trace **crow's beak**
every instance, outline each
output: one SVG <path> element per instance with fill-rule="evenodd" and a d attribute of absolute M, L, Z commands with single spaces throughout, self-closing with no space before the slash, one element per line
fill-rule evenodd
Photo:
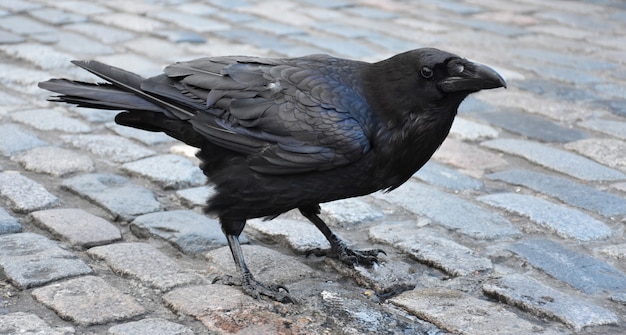
<path fill-rule="evenodd" d="M 445 92 L 458 92 L 463 91 L 470 92 L 474 92 L 485 89 L 490 89 L 502 87 L 506 88 L 507 86 L 505 81 L 496 71 L 485 65 L 470 62 L 466 62 L 462 64 L 458 63 L 451 66 L 449 70 L 450 76 L 439 82 L 439 88 Z"/>

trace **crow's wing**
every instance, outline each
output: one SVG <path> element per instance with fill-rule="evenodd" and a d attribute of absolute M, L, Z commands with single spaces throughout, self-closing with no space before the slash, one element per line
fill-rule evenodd
<path fill-rule="evenodd" d="M 298 173 L 317 170 L 324 170 L 354 162 L 370 150 L 370 131 L 373 121 L 361 89 L 358 71 L 364 63 L 338 59 L 322 55 L 316 55 L 297 59 L 281 60 L 240 57 L 205 58 L 171 65 L 164 70 L 167 77 L 155 77 L 142 84 L 143 89 L 197 108 L 197 114 L 189 120 L 197 131 L 211 141 L 226 148 L 248 155 L 250 167 L 258 172 L 269 174 Z"/>

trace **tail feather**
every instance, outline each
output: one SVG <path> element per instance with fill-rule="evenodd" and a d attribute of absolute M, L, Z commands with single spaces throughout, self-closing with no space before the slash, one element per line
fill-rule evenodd
<path fill-rule="evenodd" d="M 123 91 L 111 84 L 95 84 L 69 80 L 65 79 L 51 79 L 47 81 L 39 83 L 40 88 L 61 94 L 50 99 L 52 101 L 58 101 L 76 104 L 81 107 L 99 108 L 103 109 L 122 110 L 142 110 L 158 112 L 165 112 L 163 108 L 140 97 L 132 93 Z"/>
<path fill-rule="evenodd" d="M 40 87 L 59 93 L 64 94 L 56 98 L 57 100 L 84 104 L 86 103 L 98 107 L 105 107 L 111 109 L 117 104 L 116 99 L 126 97 L 127 101 L 138 102 L 129 98 L 125 95 L 118 93 L 120 92 L 134 95 L 138 98 L 157 106 L 161 107 L 158 111 L 164 113 L 170 117 L 183 120 L 187 120 L 195 114 L 179 106 L 148 92 L 141 89 L 141 83 L 147 79 L 131 72 L 96 61 L 71 61 L 76 65 L 109 82 L 110 85 L 90 85 L 86 83 L 66 80 L 63 86 L 53 80 L 39 84 Z M 80 93 L 87 93 L 92 96 L 94 91 L 98 92 L 96 99 L 80 95 Z M 141 110 L 140 106 L 145 106 L 145 103 L 141 104 L 137 104 L 130 110 Z M 95 87 L 108 87 L 103 90 L 93 88 Z M 74 88 L 67 89 L 73 84 Z M 91 90 L 84 88 L 90 86 Z M 54 83 L 47 85 L 44 83 Z M 129 109 L 125 107 L 119 109 Z M 153 108 L 147 110 L 154 110 L 154 106 Z M 59 89 L 63 91 L 54 90 Z M 107 91 L 109 95 L 105 94 Z"/>

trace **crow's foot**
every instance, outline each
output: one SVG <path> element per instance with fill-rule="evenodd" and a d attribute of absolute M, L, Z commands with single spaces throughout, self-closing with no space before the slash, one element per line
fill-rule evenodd
<path fill-rule="evenodd" d="M 252 275 L 244 275 L 241 280 L 228 275 L 224 275 L 215 278 L 212 283 L 220 282 L 226 285 L 237 286 L 241 286 L 245 293 L 254 298 L 259 299 L 263 296 L 265 296 L 275 301 L 283 303 L 296 303 L 296 301 L 291 297 L 287 288 L 281 285 L 266 284 L 256 280 Z"/>
<path fill-rule="evenodd" d="M 309 250 L 306 253 L 307 256 L 313 254 L 317 256 L 324 256 L 337 259 L 349 265 L 361 265 L 370 266 L 378 262 L 378 253 L 386 254 L 382 249 L 355 250 L 348 247 L 342 242 L 340 241 L 328 249 L 322 249 L 318 248 Z"/>

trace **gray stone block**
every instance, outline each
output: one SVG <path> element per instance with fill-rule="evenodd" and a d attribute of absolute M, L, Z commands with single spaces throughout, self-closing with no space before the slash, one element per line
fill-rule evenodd
<path fill-rule="evenodd" d="M 385 216 L 382 211 L 363 201 L 357 198 L 350 198 L 348 199 L 343 199 L 327 203 L 321 204 L 321 217 L 326 223 L 345 227 L 357 224 L 381 219 Z"/>
<path fill-rule="evenodd" d="M 528 138 L 544 142 L 554 142 L 563 143 L 582 139 L 588 137 L 584 132 L 560 125 L 535 115 L 508 110 L 509 111 L 499 111 L 491 113 L 483 113 L 479 115 L 491 124 L 505 129 L 511 132 L 522 135 Z"/>
<path fill-rule="evenodd" d="M 123 126 L 113 123 L 107 123 L 106 127 L 121 136 L 139 141 L 149 146 L 152 146 L 164 143 L 167 143 L 175 141 L 173 138 L 161 132 L 154 132 L 137 129 L 131 127 Z"/>
<path fill-rule="evenodd" d="M 195 255 L 227 244 L 226 239 L 217 220 L 209 218 L 204 215 L 188 210 L 175 210 L 169 211 L 152 213 L 139 216 L 132 221 L 130 225 L 131 231 L 136 235 L 140 237 L 147 238 L 151 236 L 156 236 L 171 243 L 172 245 L 186 254 Z"/>
<path fill-rule="evenodd" d="M 517 254 L 535 267 L 547 273 L 553 277 L 569 284 L 584 293 L 591 294 L 603 291 L 614 292 L 620 292 L 626 290 L 626 276 L 621 272 L 610 265 L 604 262 L 579 252 L 568 249 L 553 241 L 541 238 L 535 238 L 512 244 L 507 248 Z"/>
<path fill-rule="evenodd" d="M 457 139 L 462 140 L 470 141 L 483 140 L 497 137 L 499 134 L 498 130 L 490 126 L 479 123 L 457 116 L 455 119 L 451 129 L 450 130 L 450 136 Z"/>
<path fill-rule="evenodd" d="M 52 327 L 37 315 L 23 312 L 16 312 L 3 315 L 0 315 L 0 334 L 35 334 L 58 335 L 71 335 L 76 333 L 74 328 L 70 327 Z"/>
<path fill-rule="evenodd" d="M 626 171 L 626 145 L 626 141 L 608 138 L 591 138 L 568 143 L 564 146 L 569 150 L 572 150 L 592 159 L 604 165 Z"/>
<path fill-rule="evenodd" d="M 142 214 L 160 211 L 162 208 L 161 204 L 157 201 L 153 192 L 143 187 L 132 183 L 127 179 L 121 176 L 106 174 L 87 174 L 65 179 L 62 184 L 62 187 L 77 194 L 85 197 L 106 210 L 113 215 L 114 219 L 118 218 L 128 221 L 137 216 Z"/>
<path fill-rule="evenodd" d="M 270 221 L 265 221 L 261 219 L 256 219 L 248 220 L 247 226 L 253 229 L 265 239 L 270 238 L 282 245 L 290 248 L 298 253 L 304 254 L 307 250 L 318 248 L 325 249 L 330 247 L 330 245 L 322 233 L 312 224 L 308 222 L 285 219 L 278 218 Z"/>
<path fill-rule="evenodd" d="M 33 148 L 47 145 L 48 143 L 40 139 L 31 133 L 24 130 L 19 126 L 11 124 L 0 125 L 0 134 L 2 134 L 2 141 L 0 141 L 0 153 L 6 156 L 10 156 L 19 152 Z"/>
<path fill-rule="evenodd" d="M 11 118 L 15 121 L 28 125 L 36 129 L 44 131 L 51 131 L 56 130 L 68 133 L 82 133 L 91 131 L 91 127 L 87 124 L 77 119 L 65 116 L 64 114 L 55 110 L 45 109 L 34 109 L 11 113 Z"/>
<path fill-rule="evenodd" d="M 98 259 L 104 260 L 114 272 L 120 275 L 140 280 L 144 284 L 162 291 L 167 291 L 175 287 L 192 284 L 199 284 L 203 283 L 204 279 L 192 270 L 181 266 L 180 262 L 175 261 L 167 256 L 151 245 L 146 243 L 117 243 L 108 245 L 96 247 L 89 249 L 88 254 Z"/>
<path fill-rule="evenodd" d="M 568 204 L 574 206 L 598 213 L 604 216 L 626 215 L 626 199 L 620 197 L 609 193 L 598 190 L 592 187 L 577 183 L 564 178 L 526 170 L 509 170 L 488 175 L 488 179 L 500 180 L 512 184 L 525 186 L 538 192 L 555 197 Z"/>
<path fill-rule="evenodd" d="M 54 236 L 59 237 L 69 242 L 70 245 L 80 248 L 86 248 L 109 243 L 120 240 L 122 237 L 119 229 L 108 221 L 80 209 L 68 208 L 63 209 L 56 209 L 44 210 L 31 213 L 30 216 L 36 225 L 51 232 Z"/>
<path fill-rule="evenodd" d="M 77 153 L 73 151 L 56 147 L 39 147 L 21 152 L 11 158 L 20 163 L 27 170 L 39 173 L 45 173 L 57 177 L 63 177 L 78 172 L 89 172 L 94 170 L 94 163 L 88 156 Z"/>
<path fill-rule="evenodd" d="M 214 188 L 210 186 L 202 186 L 186 189 L 176 191 L 176 195 L 181 201 L 185 206 L 189 207 L 202 206 L 206 206 L 208 200 L 215 192 Z"/>
<path fill-rule="evenodd" d="M 476 190 L 483 187 L 483 182 L 463 174 L 454 169 L 452 169 L 432 161 L 428 162 L 413 176 L 429 184 L 455 191 L 470 190 Z"/>
<path fill-rule="evenodd" d="M 577 123 L 579 126 L 583 127 L 604 133 L 621 139 L 626 140 L 626 122 L 619 121 L 615 120 L 591 119 Z"/>
<path fill-rule="evenodd" d="M 482 208 L 459 197 L 438 190 L 417 182 L 409 181 L 393 191 L 385 194 L 379 192 L 372 195 L 377 198 L 400 206 L 418 215 L 425 216 L 442 226 L 477 239 L 492 239 L 515 236 L 519 236 L 520 232 L 505 218 Z"/>
<path fill-rule="evenodd" d="M 4 208 L 0 207 L 0 235 L 6 234 L 17 233 L 22 231 L 22 227 L 19 223 L 17 219 L 10 215 Z"/>
<path fill-rule="evenodd" d="M 162 335 L 194 335 L 194 332 L 189 328 L 183 325 L 163 319 L 157 318 L 150 318 L 116 325 L 108 329 L 108 334 L 113 335 L 153 335 L 157 334 Z"/>
<path fill-rule="evenodd" d="M 581 212 L 534 196 L 512 193 L 498 193 L 478 197 L 477 199 L 493 206 L 524 216 L 529 217 L 531 221 L 538 225 L 553 231 L 558 235 L 565 238 L 574 238 L 580 241 L 600 240 L 609 238 L 612 234 L 612 230 L 603 223 Z"/>
<path fill-rule="evenodd" d="M 47 191 L 42 185 L 14 171 L 7 171 L 5 172 L 0 172 L 0 196 L 7 199 L 12 210 L 19 213 L 26 213 L 37 210 L 55 207 L 60 204 L 59 199 L 55 196 Z"/>
<path fill-rule="evenodd" d="M 487 141 L 482 143 L 484 146 L 522 157 L 530 161 L 545 167 L 583 180 L 592 181 L 606 181 L 626 179 L 626 175 L 618 171 L 599 164 L 588 159 L 569 152 L 546 145 L 524 140 L 508 139 L 498 139 Z"/>
<path fill-rule="evenodd" d="M 170 155 L 162 155 L 146 158 L 136 161 L 123 164 L 121 169 L 149 179 L 166 189 L 177 189 L 202 185 L 206 184 L 207 180 L 205 176 L 199 167 L 186 158 L 178 155 L 168 154 Z"/>
<path fill-rule="evenodd" d="M 79 149 L 85 149 L 96 155 L 100 156 L 101 158 L 110 160 L 117 163 L 123 163 L 136 160 L 157 154 L 152 150 L 148 149 L 122 137 L 111 135 L 64 135 L 60 137 L 66 142 Z"/>
<path fill-rule="evenodd" d="M 0 236 L 0 265 L 4 273 L 15 286 L 22 289 L 41 286 L 53 281 L 93 273 L 92 269 L 88 266 L 74 254 L 62 248 L 56 243 L 43 236 L 32 233 L 17 233 Z"/>
<path fill-rule="evenodd" d="M 138 304 L 135 298 L 121 292 L 99 277 L 91 276 L 85 276 L 33 290 L 32 294 L 35 299 L 56 312 L 61 318 L 69 320 L 81 326 L 88 326 L 126 320 L 142 315 L 146 312 L 145 308 Z"/>
<path fill-rule="evenodd" d="M 448 239 L 438 236 L 434 233 L 425 229 L 420 229 L 413 223 L 401 223 L 399 224 L 389 224 L 372 227 L 369 231 L 369 238 L 375 241 L 390 244 L 420 262 L 431 266 L 441 270 L 453 276 L 467 276 L 476 272 L 480 272 L 492 269 L 492 265 L 489 259 L 476 255 L 471 249 Z"/>
<path fill-rule="evenodd" d="M 510 304 L 541 318 L 547 317 L 558 320 L 578 332 L 587 327 L 602 325 L 617 325 L 619 321 L 618 315 L 609 310 L 571 294 L 566 294 L 532 279 L 519 274 L 512 274 L 483 284 L 483 289 L 487 294 L 494 295 Z"/>
<path fill-rule="evenodd" d="M 523 319 L 499 304 L 476 298 L 459 291 L 441 288 L 418 288 L 403 293 L 396 297 L 390 299 L 391 303 L 400 307 L 419 318 L 432 323 L 444 330 L 452 333 L 484 335 L 493 334 L 560 334 L 558 332 L 543 328 Z"/>

